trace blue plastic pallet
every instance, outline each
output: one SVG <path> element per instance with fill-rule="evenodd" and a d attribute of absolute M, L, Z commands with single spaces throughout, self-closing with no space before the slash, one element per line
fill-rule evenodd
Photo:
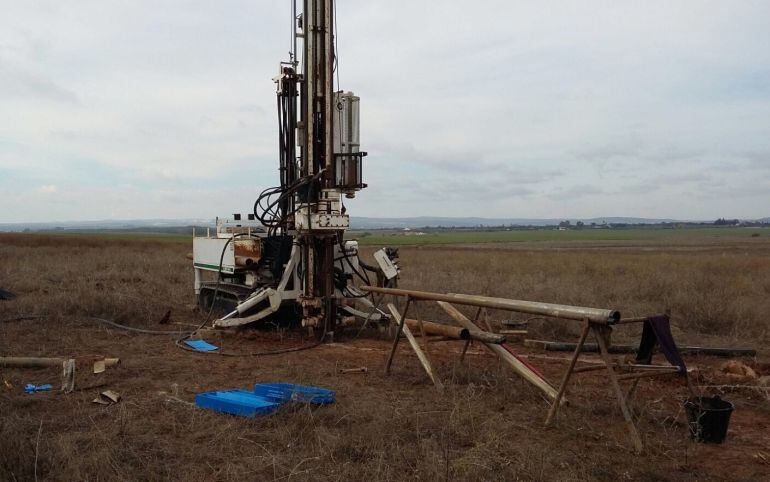
<path fill-rule="evenodd" d="M 278 409 L 282 403 L 262 397 L 246 390 L 230 390 L 226 391 L 218 391 L 202 393 L 196 395 L 195 400 L 196 405 L 200 407 L 210 409 L 219 412 L 242 416 L 251 417 L 270 414 Z"/>
<path fill-rule="evenodd" d="M 317 387 L 297 385 L 288 383 L 262 383 L 254 385 L 254 394 L 281 403 L 291 401 L 321 405 L 330 404 L 335 402 L 335 391 Z"/>

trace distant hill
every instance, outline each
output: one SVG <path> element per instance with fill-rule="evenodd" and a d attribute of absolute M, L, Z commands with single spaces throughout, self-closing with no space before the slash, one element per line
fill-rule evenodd
<path fill-rule="evenodd" d="M 458 228 L 509 226 L 552 226 L 566 220 L 575 225 L 579 220 L 588 225 L 592 223 L 601 224 L 655 224 L 681 222 L 697 222 L 699 221 L 650 218 L 624 217 L 566 218 L 495 218 L 473 217 L 432 217 L 428 216 L 416 217 L 390 218 L 361 217 L 351 216 L 351 229 L 359 230 L 374 229 L 393 229 L 433 227 Z M 7 231 L 15 232 L 26 231 L 55 231 L 98 230 L 164 232 L 182 232 L 194 226 L 203 227 L 215 226 L 214 219 L 189 218 L 187 219 L 154 219 L 108 220 L 17 223 L 0 223 L 0 232 Z M 766 217 L 753 221 L 770 223 L 770 217 Z"/>
<path fill-rule="evenodd" d="M 672 219 L 658 219 L 623 217 L 584 218 L 493 218 L 471 217 L 424 217 L 390 218 L 353 217 L 351 221 L 351 229 L 405 228 L 438 227 L 455 227 L 462 228 L 517 225 L 522 226 L 549 226 L 557 225 L 562 221 L 568 220 L 573 224 L 580 220 L 586 224 L 596 223 L 617 224 L 658 224 L 666 222 L 677 222 Z"/>
<path fill-rule="evenodd" d="M 136 219 L 132 220 L 103 220 L 48 222 L 20 223 L 0 223 L 0 232 L 6 231 L 17 232 L 28 230 L 33 231 L 56 231 L 87 230 L 113 230 L 136 231 L 144 229 L 151 231 L 178 231 L 180 227 L 195 226 L 214 226 L 214 220 L 210 219 Z"/>

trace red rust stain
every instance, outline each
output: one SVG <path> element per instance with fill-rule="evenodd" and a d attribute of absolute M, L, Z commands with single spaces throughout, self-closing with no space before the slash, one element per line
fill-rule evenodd
<path fill-rule="evenodd" d="M 261 244 L 259 240 L 255 239 L 234 240 L 234 252 L 235 256 L 241 256 L 254 259 L 255 261 L 259 259 L 261 255 Z"/>

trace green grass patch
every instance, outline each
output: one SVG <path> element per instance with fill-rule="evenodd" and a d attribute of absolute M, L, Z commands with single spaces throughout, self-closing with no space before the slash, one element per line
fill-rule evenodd
<path fill-rule="evenodd" d="M 357 239 L 361 245 L 416 245 L 449 244 L 540 242 L 577 241 L 627 241 L 660 240 L 682 238 L 751 237 L 752 233 L 761 233 L 760 236 L 766 236 L 762 229 L 754 228 L 735 228 L 731 227 L 719 228 L 706 227 L 674 229 L 668 228 L 591 229 L 559 231 L 552 229 L 519 230 L 503 231 L 453 231 L 427 232 L 421 235 L 404 233 L 400 231 L 384 232 L 349 232 L 347 238 Z"/>

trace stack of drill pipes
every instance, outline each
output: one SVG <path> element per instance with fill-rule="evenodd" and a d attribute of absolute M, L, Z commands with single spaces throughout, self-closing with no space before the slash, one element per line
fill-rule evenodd
<path fill-rule="evenodd" d="M 431 300 L 463 305 L 467 305 L 518 312 L 579 321 L 587 320 L 593 323 L 606 324 L 613 324 L 620 320 L 620 314 L 618 310 L 603 309 L 527 301 L 466 294 L 447 294 L 401 289 L 364 286 L 360 289 L 365 291 L 398 296 L 408 296 L 416 300 Z"/>
<path fill-rule="evenodd" d="M 511 366 L 513 370 L 536 387 L 542 391 L 553 400 L 557 397 L 557 391 L 544 379 L 543 375 L 530 364 L 524 361 L 514 354 L 506 344 L 483 343 L 493 353 L 497 355 Z M 452 305 L 443 301 L 438 301 L 438 303 L 448 314 L 465 328 L 477 330 L 477 327 L 464 315 Z M 561 403 L 566 403 L 563 397 Z"/>

